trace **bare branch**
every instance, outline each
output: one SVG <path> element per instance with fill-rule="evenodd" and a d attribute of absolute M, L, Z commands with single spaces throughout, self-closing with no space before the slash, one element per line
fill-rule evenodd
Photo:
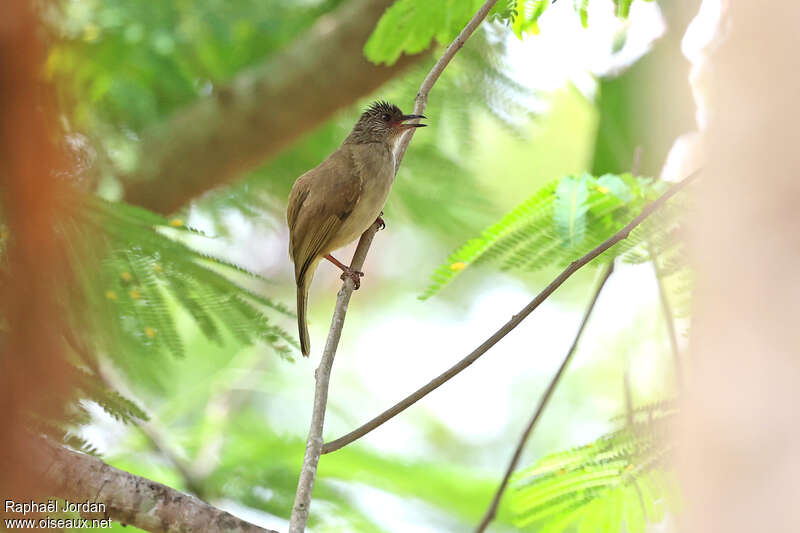
<path fill-rule="evenodd" d="M 342 287 L 339 291 L 328 337 L 319 365 L 315 373 L 316 383 L 313 409 L 307 444 L 294 504 L 291 515 L 289 533 L 302 533 L 306 526 L 316 473 L 323 443 L 322 433 L 326 409 L 329 383 L 333 362 L 341 335 L 348 306 L 354 287 L 353 279 L 345 275 Z M 380 224 L 376 221 L 361 237 L 350 266 L 354 270 L 361 270 L 370 245 Z"/>
<path fill-rule="evenodd" d="M 627 238 L 631 231 L 640 224 L 669 199 L 699 176 L 701 170 L 697 170 L 681 181 L 672 185 L 664 194 L 647 206 L 630 222 L 615 234 L 578 260 L 574 261 L 546 287 L 524 308 L 480 346 L 449 369 L 412 394 L 355 430 L 323 446 L 323 453 L 333 452 L 360 438 L 403 411 L 468 367 L 517 326 L 571 276 L 578 270 L 619 242 Z"/>
<path fill-rule="evenodd" d="M 585 312 L 572 344 L 567 352 L 559 368 L 542 396 L 534 413 L 522 435 L 498 488 L 481 522 L 476 529 L 476 533 L 483 533 L 495 516 L 502 496 L 522 454 L 524 447 L 533 431 L 574 354 L 600 294 L 607 281 L 613 272 L 614 268 L 614 261 L 610 262 L 603 275 Z"/>
<path fill-rule="evenodd" d="M 352 280 L 345 276 L 345 281 L 339 291 L 330 330 L 319 366 L 316 371 L 316 383 L 314 405 L 304 459 L 290 521 L 289 533 L 301 533 L 305 530 L 318 463 L 323 447 L 322 436 L 330 376 L 347 309 L 354 287 Z M 414 114 L 423 114 L 429 92 L 445 68 L 470 36 L 485 18 L 497 0 L 487 0 L 448 47 L 423 81 L 415 101 Z M 360 271 L 373 238 L 378 229 L 377 220 L 361 237 L 349 268 Z M 412 136 L 410 131 L 401 140 L 395 152 L 396 159 L 395 174 L 398 170 Z"/>
<path fill-rule="evenodd" d="M 117 469 L 94 457 L 49 444 L 44 444 L 45 452 L 40 462 L 47 469 L 43 474 L 44 482 L 58 496 L 73 502 L 96 502 L 104 504 L 106 516 L 116 521 L 155 533 L 199 532 L 212 533 L 277 533 L 239 519 L 192 496 L 184 494 L 159 483 Z"/>
<path fill-rule="evenodd" d="M 362 51 L 364 44 L 385 10 L 394 0 L 350 0 L 321 18 L 303 35 L 261 64 L 239 74 L 208 97 L 199 98 L 164 122 L 145 132 L 141 146 L 141 163 L 134 173 L 122 177 L 125 200 L 162 213 L 169 213 L 209 190 L 232 180 L 280 151 L 302 135 L 325 122 L 338 110 L 369 94 L 425 55 L 403 56 L 391 67 L 374 65 L 365 59 Z"/>

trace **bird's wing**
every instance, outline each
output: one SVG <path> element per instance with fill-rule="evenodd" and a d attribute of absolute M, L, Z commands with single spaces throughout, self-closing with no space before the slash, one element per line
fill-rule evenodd
<path fill-rule="evenodd" d="M 355 169 L 351 155 L 346 149 L 340 149 L 318 166 L 299 178 L 292 190 L 287 214 L 290 230 L 290 252 L 295 263 L 296 279 L 300 280 L 305 274 L 312 262 L 320 255 L 329 251 L 327 247 L 341 226 L 356 206 L 360 197 L 362 181 Z"/>
<path fill-rule="evenodd" d="M 287 222 L 290 230 L 295 226 L 298 214 L 302 205 L 309 194 L 309 181 L 304 179 L 305 175 L 298 179 L 297 179 L 291 190 L 288 201 L 287 212 Z"/>

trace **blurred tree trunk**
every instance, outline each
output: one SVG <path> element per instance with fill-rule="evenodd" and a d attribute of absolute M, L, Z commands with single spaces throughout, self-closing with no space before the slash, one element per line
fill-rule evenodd
<path fill-rule="evenodd" d="M 262 65 L 238 74 L 228 85 L 190 105 L 147 134 L 141 145 L 141 167 L 131 175 L 123 177 L 126 201 L 163 213 L 172 212 L 208 190 L 230 181 L 274 155 L 302 135 L 324 123 L 338 110 L 369 94 L 424 55 L 404 56 L 393 66 L 376 66 L 363 57 L 363 46 L 383 13 L 394 0 L 351 0 L 334 11 L 320 18 L 308 32 Z"/>
<path fill-rule="evenodd" d="M 4 500 L 30 497 L 42 488 L 35 474 L 41 471 L 32 454 L 32 438 L 28 424 L 32 413 L 44 420 L 63 417 L 65 397 L 69 390 L 65 359 L 61 352 L 64 319 L 59 300 L 69 280 L 66 262 L 54 228 L 62 214 L 58 194 L 57 169 L 61 168 L 59 152 L 53 143 L 57 115 L 50 93 L 40 80 L 45 54 L 33 5 L 27 0 L 13 0 L 4 4 L 0 21 L 0 204 L 6 228 L 0 227 L 0 248 L 5 247 L 0 265 L 0 338 L 0 494 Z"/>
<path fill-rule="evenodd" d="M 798 398 L 800 394 L 800 250 L 800 158 L 798 124 L 800 117 L 800 61 L 797 54 L 797 22 L 800 18 L 800 3 L 785 0 L 774 2 L 730 2 L 725 29 L 729 32 L 710 59 L 708 94 L 712 112 L 706 139 L 708 155 L 704 176 L 698 186 L 698 208 L 690 227 L 697 273 L 696 305 L 691 341 L 691 381 L 684 400 L 680 427 L 681 473 L 685 482 L 689 514 L 685 531 L 739 533 L 759 531 L 785 533 L 800 531 L 800 507 L 796 504 L 800 490 L 800 425 L 798 421 Z"/>

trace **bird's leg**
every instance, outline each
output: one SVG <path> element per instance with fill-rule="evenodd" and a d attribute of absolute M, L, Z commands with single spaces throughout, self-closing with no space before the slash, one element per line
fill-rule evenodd
<path fill-rule="evenodd" d="M 383 211 L 381 211 L 379 216 L 377 217 L 376 222 L 380 224 L 379 225 L 378 230 L 382 230 L 385 229 L 386 225 L 384 219 L 382 218 L 383 214 Z"/>
<path fill-rule="evenodd" d="M 323 257 L 328 260 L 336 266 L 341 269 L 343 273 L 341 277 L 343 281 L 348 277 L 351 278 L 354 283 L 354 290 L 358 290 L 360 287 L 360 278 L 365 274 L 362 272 L 354 270 L 340 262 L 330 254 L 327 254 Z"/>
<path fill-rule="evenodd" d="M 350 268 L 342 263 L 330 254 L 327 254 L 323 257 L 328 260 L 344 272 L 346 272 L 351 269 Z"/>

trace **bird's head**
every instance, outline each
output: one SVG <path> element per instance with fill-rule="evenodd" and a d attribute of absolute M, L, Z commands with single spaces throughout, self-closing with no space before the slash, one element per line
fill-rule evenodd
<path fill-rule="evenodd" d="M 393 146 L 402 133 L 409 129 L 427 126 L 424 124 L 406 122 L 413 119 L 427 118 L 423 115 L 411 114 L 405 115 L 396 105 L 383 101 L 377 101 L 363 112 L 346 142 L 359 143 L 365 143 L 382 142 Z"/>

